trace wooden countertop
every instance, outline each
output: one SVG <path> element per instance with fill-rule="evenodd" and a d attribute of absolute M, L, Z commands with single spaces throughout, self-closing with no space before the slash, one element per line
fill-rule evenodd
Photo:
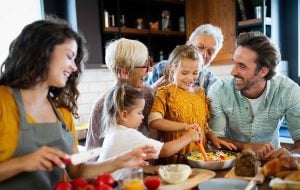
<path fill-rule="evenodd" d="M 232 169 L 230 168 L 231 169 L 219 170 L 214 171 L 216 175 L 214 177 L 206 178 L 206 179 L 199 182 L 200 183 L 211 178 L 224 178 L 227 173 Z M 271 190 L 273 189 L 269 186 L 270 180 L 271 179 L 266 177 L 263 183 L 261 184 L 257 184 L 258 190 Z M 198 185 L 191 189 L 194 190 L 198 190 Z M 147 174 L 144 175 L 147 176 Z"/>

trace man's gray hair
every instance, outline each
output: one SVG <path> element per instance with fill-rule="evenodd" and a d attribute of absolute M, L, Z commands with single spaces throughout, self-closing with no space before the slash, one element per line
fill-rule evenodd
<path fill-rule="evenodd" d="M 198 26 L 192 33 L 189 38 L 189 42 L 191 43 L 197 36 L 205 34 L 205 35 L 209 35 L 214 37 L 216 41 L 217 49 L 218 50 L 222 49 L 223 43 L 224 38 L 222 32 L 220 28 L 211 24 L 204 24 L 199 26 Z"/>

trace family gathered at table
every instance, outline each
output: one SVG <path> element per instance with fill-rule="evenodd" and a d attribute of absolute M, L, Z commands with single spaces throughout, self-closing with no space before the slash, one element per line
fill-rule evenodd
<path fill-rule="evenodd" d="M 155 173 L 152 166 L 186 163 L 185 155 L 193 151 L 214 149 L 238 152 L 245 150 L 252 150 L 262 162 L 282 157 L 287 157 L 292 153 L 300 153 L 300 89 L 298 84 L 287 77 L 276 74 L 276 68 L 281 59 L 280 51 L 267 36 L 259 32 L 246 32 L 239 35 L 236 40 L 236 46 L 233 54 L 231 76 L 220 80 L 209 68 L 211 63 L 222 48 L 224 39 L 221 29 L 211 24 L 201 25 L 194 30 L 185 44 L 178 44 L 171 53 L 168 59 L 153 65 L 148 49 L 141 41 L 123 38 L 117 39 L 108 43 L 105 50 L 105 64 L 115 77 L 115 84 L 102 96 L 96 100 L 91 112 L 85 146 L 89 150 L 101 147 L 100 156 L 79 165 L 64 162 L 72 155 L 79 152 L 74 122 L 73 118 L 78 118 L 78 98 L 80 94 L 78 87 L 88 56 L 85 39 L 81 33 L 73 30 L 66 21 L 52 17 L 36 21 L 25 26 L 19 35 L 11 42 L 8 55 L 1 66 L 0 87 L 0 189 L 53 189 L 58 182 L 67 176 L 71 179 L 82 178 L 90 179 L 102 173 L 111 173 L 115 179 L 121 179 L 127 167 L 143 167 L 145 173 Z M 290 150 L 281 147 L 279 129 L 283 121 L 286 122 L 294 144 Z"/>

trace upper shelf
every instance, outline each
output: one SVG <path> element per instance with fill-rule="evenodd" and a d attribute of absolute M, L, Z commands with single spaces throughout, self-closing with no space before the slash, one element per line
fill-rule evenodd
<path fill-rule="evenodd" d="M 105 27 L 104 30 L 105 33 L 117 33 L 131 35 L 150 35 L 148 34 L 155 35 L 159 35 L 164 36 L 162 35 L 169 36 L 185 36 L 185 32 L 174 31 L 170 30 L 160 30 L 154 31 L 156 30 L 142 29 L 130 28 L 124 27 L 120 28 L 116 27 Z"/>
<path fill-rule="evenodd" d="M 261 25 L 263 22 L 263 20 L 261 19 L 247 19 L 249 20 L 239 21 L 238 23 L 238 27 L 248 27 Z M 266 17 L 264 22 L 265 22 L 266 25 L 271 25 L 272 23 L 271 19 L 270 17 Z"/>

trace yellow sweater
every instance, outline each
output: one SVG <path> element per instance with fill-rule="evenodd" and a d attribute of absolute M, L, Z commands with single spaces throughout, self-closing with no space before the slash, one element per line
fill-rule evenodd
<path fill-rule="evenodd" d="M 19 112 L 13 96 L 8 87 L 0 85 L 0 92 L 1 96 L 0 101 L 0 162 L 10 159 L 13 155 L 15 151 L 18 141 L 19 124 L 20 120 Z M 78 142 L 76 136 L 75 126 L 72 115 L 67 109 L 63 108 L 58 108 L 58 110 L 62 116 L 67 126 L 71 131 L 75 138 L 75 142 L 74 146 L 77 146 Z M 35 120 L 31 116 L 27 114 L 27 121 L 30 123 L 35 123 Z"/>
<path fill-rule="evenodd" d="M 170 84 L 166 86 L 159 89 L 156 93 L 151 111 L 152 112 L 157 112 L 161 114 L 163 118 L 168 120 L 190 124 L 196 123 L 201 128 L 202 136 L 202 142 L 206 148 L 207 144 L 205 134 L 205 126 L 207 125 L 207 121 L 210 116 L 208 108 L 209 102 L 203 90 L 199 90 L 197 93 L 192 93 L 183 89 L 179 88 L 174 84 Z M 180 131 L 172 132 L 170 131 L 160 132 L 162 140 L 166 142 L 176 139 L 186 133 L 185 129 L 184 131 Z M 184 155 L 192 151 L 197 150 L 195 143 L 191 143 L 183 149 L 177 154 Z"/>

